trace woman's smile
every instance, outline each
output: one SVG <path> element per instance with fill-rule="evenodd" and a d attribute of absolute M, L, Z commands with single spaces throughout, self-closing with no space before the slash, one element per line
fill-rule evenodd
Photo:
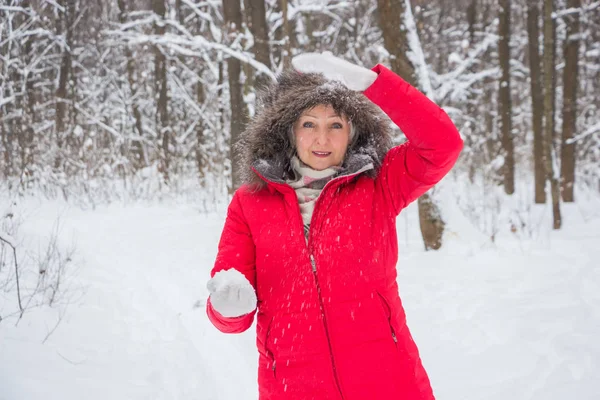
<path fill-rule="evenodd" d="M 325 158 L 331 155 L 332 154 L 331 152 L 317 151 L 312 151 L 313 155 L 320 158 Z"/>

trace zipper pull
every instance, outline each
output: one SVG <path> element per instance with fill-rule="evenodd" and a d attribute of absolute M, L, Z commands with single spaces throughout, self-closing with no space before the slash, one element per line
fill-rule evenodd
<path fill-rule="evenodd" d="M 393 333 L 392 331 L 392 337 L 394 342 L 397 343 L 397 338 L 394 331 Z"/>
<path fill-rule="evenodd" d="M 313 272 L 316 272 L 316 263 L 313 255 L 311 253 L 310 255 L 310 261 L 312 268 Z"/>

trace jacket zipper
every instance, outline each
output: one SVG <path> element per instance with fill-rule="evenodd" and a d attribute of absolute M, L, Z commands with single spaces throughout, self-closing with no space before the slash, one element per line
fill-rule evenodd
<path fill-rule="evenodd" d="M 310 260 L 315 281 L 317 287 L 317 291 L 320 305 L 320 309 L 323 320 L 324 328 L 327 340 L 330 355 L 332 366 L 334 378 L 338 391 L 342 399 L 344 398 L 339 381 L 334 357 L 329 333 L 327 321 L 324 308 L 323 300 L 321 294 L 321 290 L 316 269 L 316 264 L 314 256 L 310 253 Z"/>
<path fill-rule="evenodd" d="M 317 289 L 321 314 L 323 319 L 324 328 L 327 340 L 331 360 L 335 383 L 342 400 L 344 399 L 336 369 L 326 317 L 323 300 L 321 294 L 321 289 L 319 283 L 314 256 L 310 250 L 309 239 L 305 239 L 304 241 L 307 247 L 309 253 L 311 266 Z M 326 188 L 335 181 L 343 179 L 351 179 L 365 171 L 361 171 L 333 179 L 326 183 L 321 192 L 321 194 L 317 200 L 313 212 L 313 217 L 322 198 Z M 298 214 L 302 236 L 304 236 L 304 226 L 301 215 L 298 208 Z M 272 368 L 274 374 L 276 369 L 275 359 Z M 309 232 L 309 238 L 311 237 L 312 228 Z M 311 228 L 313 224 L 311 220 Z M 255 170 L 254 170 L 257 174 L 259 173 Z"/>
<path fill-rule="evenodd" d="M 323 300 L 317 272 L 316 262 L 311 250 L 310 239 L 314 231 L 312 229 L 313 223 L 311 220 L 311 228 L 309 231 L 309 237 L 305 241 L 309 255 L 311 267 L 315 281 L 323 323 L 327 341 L 331 361 L 335 383 L 341 398 L 344 399 L 344 397 L 339 380 L 337 372 L 336 365 L 331 342 Z M 320 195 L 317 200 L 313 212 L 313 218 L 315 215 L 326 188 L 333 182 L 340 178 L 336 178 L 326 183 L 322 190 Z M 299 214 L 302 230 L 304 232 L 304 228 L 301 215 Z M 351 177 L 358 174 L 357 173 L 346 177 Z"/>

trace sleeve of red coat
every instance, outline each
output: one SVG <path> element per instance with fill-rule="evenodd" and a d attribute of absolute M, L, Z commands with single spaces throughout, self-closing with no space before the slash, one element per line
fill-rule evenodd
<path fill-rule="evenodd" d="M 248 280 L 256 290 L 255 249 L 254 243 L 240 203 L 239 194 L 239 189 L 235 194 L 229 206 L 225 223 L 218 247 L 218 253 L 216 258 L 215 265 L 211 272 L 211 278 L 219 271 L 227 269 L 234 268 L 241 272 Z M 210 320 L 216 328 L 225 333 L 240 333 L 248 329 L 252 324 L 256 310 L 248 314 L 238 317 L 225 317 L 218 313 L 212 306 L 209 298 L 207 305 L 207 313 Z"/>
<path fill-rule="evenodd" d="M 378 178 L 387 199 L 396 215 L 405 207 L 432 187 L 448 173 L 455 163 L 463 146 L 463 142 L 458 131 L 446 113 L 424 95 L 397 75 L 382 65 L 378 65 L 372 69 L 378 74 L 377 79 L 364 93 L 370 100 L 381 108 L 402 131 L 409 141 L 390 150 L 384 160 Z"/>

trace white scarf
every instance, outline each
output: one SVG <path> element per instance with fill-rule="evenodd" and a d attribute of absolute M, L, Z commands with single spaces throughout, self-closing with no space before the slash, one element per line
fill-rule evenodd
<path fill-rule="evenodd" d="M 312 216 L 316 202 L 324 186 L 340 172 L 343 168 L 334 166 L 320 171 L 314 170 L 299 160 L 295 155 L 291 160 L 291 166 L 296 175 L 296 180 L 286 182 L 295 190 L 298 200 L 303 222 L 305 236 L 307 240 Z"/>

